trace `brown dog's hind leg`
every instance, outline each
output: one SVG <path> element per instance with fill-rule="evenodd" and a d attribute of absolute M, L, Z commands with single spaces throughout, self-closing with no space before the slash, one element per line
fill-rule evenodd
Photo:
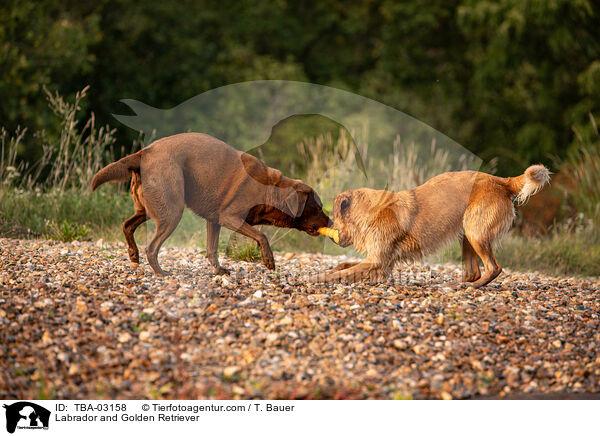
<path fill-rule="evenodd" d="M 486 285 L 496 278 L 502 271 L 502 269 L 497 262 L 492 252 L 491 243 L 487 242 L 484 243 L 477 241 L 470 240 L 471 244 L 478 256 L 482 259 L 484 266 L 484 273 L 482 277 L 471 284 L 472 288 L 478 288 Z"/>
<path fill-rule="evenodd" d="M 150 173 L 142 180 L 144 203 L 148 215 L 156 223 L 156 229 L 151 241 L 146 248 L 146 252 L 148 259 L 150 265 L 156 274 L 161 275 L 166 275 L 166 272 L 161 269 L 158 263 L 158 253 L 163 243 L 172 233 L 180 222 L 185 207 L 184 192 L 184 182 L 183 173 L 178 168 L 172 168 L 171 171 L 164 171 L 160 174 Z"/>
<path fill-rule="evenodd" d="M 462 281 L 465 282 L 473 282 L 479 279 L 481 276 L 476 253 L 469 241 L 467 237 L 463 235 L 462 240 L 462 257 L 464 269 Z"/>
<path fill-rule="evenodd" d="M 229 271 L 219 265 L 218 254 L 218 249 L 219 235 L 221 226 L 219 224 L 211 222 L 207 220 L 206 222 L 207 230 L 207 251 L 206 255 L 210 263 L 213 266 L 215 275 L 220 275 L 229 273 Z"/>
<path fill-rule="evenodd" d="M 166 220 L 155 220 L 156 224 L 156 230 L 152 239 L 146 249 L 147 258 L 150 265 L 156 274 L 161 275 L 167 275 L 168 273 L 161 269 L 158 263 L 158 253 L 165 240 L 170 236 L 177 226 L 181 218 L 181 212 L 178 216 L 173 216 Z"/>
<path fill-rule="evenodd" d="M 274 257 L 267 238 L 264 234 L 238 217 L 227 217 L 221 220 L 221 224 L 228 228 L 252 239 L 257 242 L 261 250 L 262 262 L 267 268 L 273 270 L 275 267 Z"/>
<path fill-rule="evenodd" d="M 132 171 L 131 176 L 130 188 L 135 210 L 135 214 L 123 223 L 123 231 L 128 247 L 128 252 L 131 262 L 139 264 L 139 251 L 134 236 L 135 230 L 143 223 L 148 220 L 148 218 L 144 204 L 142 187 L 140 174 L 138 172 Z"/>
<path fill-rule="evenodd" d="M 136 210 L 135 214 L 123 223 L 123 232 L 125 236 L 126 241 L 128 245 L 128 252 L 131 262 L 139 264 L 139 253 L 137 245 L 134 237 L 134 233 L 137 228 L 143 223 L 148 220 L 145 210 L 140 211 Z"/>

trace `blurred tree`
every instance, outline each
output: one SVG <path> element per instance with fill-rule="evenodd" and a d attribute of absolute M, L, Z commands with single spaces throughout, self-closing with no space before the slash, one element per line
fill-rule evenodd
<path fill-rule="evenodd" d="M 564 156 L 566 149 L 572 138 L 571 126 L 587 122 L 588 111 L 600 112 L 600 96 L 597 85 L 592 84 L 600 54 L 600 20 L 592 2 L 585 0 L 519 0 L 483 1 L 467 0 L 457 9 L 457 20 L 470 45 L 464 54 L 472 69 L 468 84 L 470 89 L 468 108 L 460 117 L 474 119 L 472 146 L 484 157 L 505 153 L 520 168 L 533 161 L 548 161 L 548 154 Z"/>
<path fill-rule="evenodd" d="M 60 89 L 64 94 L 73 94 L 82 88 L 81 84 L 84 76 L 92 71 L 95 65 L 95 56 L 90 50 L 90 45 L 99 40 L 99 17 L 95 14 L 82 16 L 76 12 L 71 13 L 64 1 L 48 0 L 41 2 L 24 2 L 13 0 L 0 8 L 0 70 L 2 74 L 0 78 L 0 116 L 1 124 L 12 130 L 18 125 L 35 129 L 46 129 L 51 132 L 58 128 L 55 117 L 49 111 L 43 90 L 43 86 Z M 42 151 L 32 149 L 27 152 L 33 154 Z"/>
<path fill-rule="evenodd" d="M 132 98 L 160 108 L 172 107 L 197 94 L 222 85 L 254 79 L 280 79 L 308 81 L 357 92 L 407 112 L 448 135 L 486 159 L 499 156 L 499 172 L 514 174 L 534 160 L 550 163 L 548 154 L 564 155 L 573 138 L 573 125 L 581 135 L 589 134 L 588 113 L 600 114 L 600 18 L 592 0 L 369 0 L 351 3 L 335 1 L 278 0 L 270 2 L 207 0 L 201 2 L 166 0 L 27 1 L 4 0 L 0 13 L 0 123 L 13 130 L 18 124 L 35 129 L 56 130 L 55 121 L 47 111 L 42 85 L 68 96 L 87 85 L 91 85 L 89 104 L 102 123 L 109 122 L 115 126 L 122 142 L 131 140 L 136 133 L 120 127 L 110 114 L 124 112 L 119 99 Z M 25 150 L 23 156 L 33 158 L 34 150 Z"/>

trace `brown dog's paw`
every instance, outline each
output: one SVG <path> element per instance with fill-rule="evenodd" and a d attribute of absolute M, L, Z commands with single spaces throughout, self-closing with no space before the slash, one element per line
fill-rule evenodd
<path fill-rule="evenodd" d="M 226 275 L 230 274 L 230 270 L 226 268 L 220 266 L 216 268 L 213 268 L 213 271 L 215 275 Z"/>
<path fill-rule="evenodd" d="M 137 250 L 129 249 L 128 252 L 129 257 L 131 262 L 137 264 L 139 264 L 139 251 Z"/>
<path fill-rule="evenodd" d="M 273 257 L 271 256 L 269 257 L 263 258 L 263 263 L 267 269 L 274 270 L 275 268 L 275 262 Z"/>
<path fill-rule="evenodd" d="M 163 277 L 169 276 L 172 274 L 168 271 L 166 271 L 159 267 L 157 269 L 153 268 L 154 273 L 156 276 Z"/>

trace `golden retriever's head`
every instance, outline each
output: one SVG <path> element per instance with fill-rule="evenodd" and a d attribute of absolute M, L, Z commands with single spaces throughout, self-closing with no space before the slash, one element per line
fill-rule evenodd
<path fill-rule="evenodd" d="M 368 208 L 365 208 L 364 193 L 360 190 L 349 190 L 337 195 L 334 201 L 333 216 L 334 214 L 334 224 L 333 228 L 337 230 L 339 234 L 339 245 L 343 247 L 349 246 L 355 242 L 355 238 L 362 233 L 362 222 Z"/>
<path fill-rule="evenodd" d="M 386 190 L 377 190 L 366 188 L 344 191 L 336 197 L 334 203 L 334 229 L 338 230 L 339 245 L 343 247 L 353 244 L 357 250 L 364 252 L 373 237 L 381 237 L 372 234 L 374 230 L 389 227 L 391 223 L 395 231 L 391 237 L 400 231 L 395 228 L 398 224 L 395 204 L 396 198 L 394 193 Z M 376 240 L 377 245 L 387 241 Z"/>

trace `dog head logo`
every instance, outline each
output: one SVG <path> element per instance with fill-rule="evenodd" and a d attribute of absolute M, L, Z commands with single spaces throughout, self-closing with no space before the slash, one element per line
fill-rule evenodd
<path fill-rule="evenodd" d="M 459 171 L 468 163 L 468 169 L 478 170 L 483 162 L 467 149 L 433 128 L 403 112 L 366 97 L 331 87 L 302 82 L 278 80 L 261 80 L 231 84 L 204 92 L 168 109 L 159 109 L 132 99 L 121 100 L 135 115 L 113 115 L 121 123 L 143 134 L 145 145 L 165 136 L 186 132 L 201 132 L 217 138 L 239 150 L 254 155 L 270 166 L 281 170 L 289 177 L 305 179 L 304 168 L 308 161 L 323 161 L 325 168 L 314 164 L 312 179 L 323 179 L 332 176 L 334 168 L 351 155 L 350 181 L 342 190 L 367 186 L 379 189 L 388 185 L 396 190 L 413 188 L 427 180 L 426 176 L 442 167 L 446 171 Z M 333 150 L 319 150 L 323 152 L 339 153 L 338 134 L 342 130 L 349 141 L 338 161 L 305 156 L 300 143 L 331 132 L 334 140 Z M 378 159 L 383 163 L 383 168 L 377 163 Z"/>
<path fill-rule="evenodd" d="M 49 429 L 50 411 L 43 407 L 31 402 L 22 401 L 8 405 L 4 405 L 6 417 L 6 428 L 9 433 L 14 433 L 16 429 Z"/>

